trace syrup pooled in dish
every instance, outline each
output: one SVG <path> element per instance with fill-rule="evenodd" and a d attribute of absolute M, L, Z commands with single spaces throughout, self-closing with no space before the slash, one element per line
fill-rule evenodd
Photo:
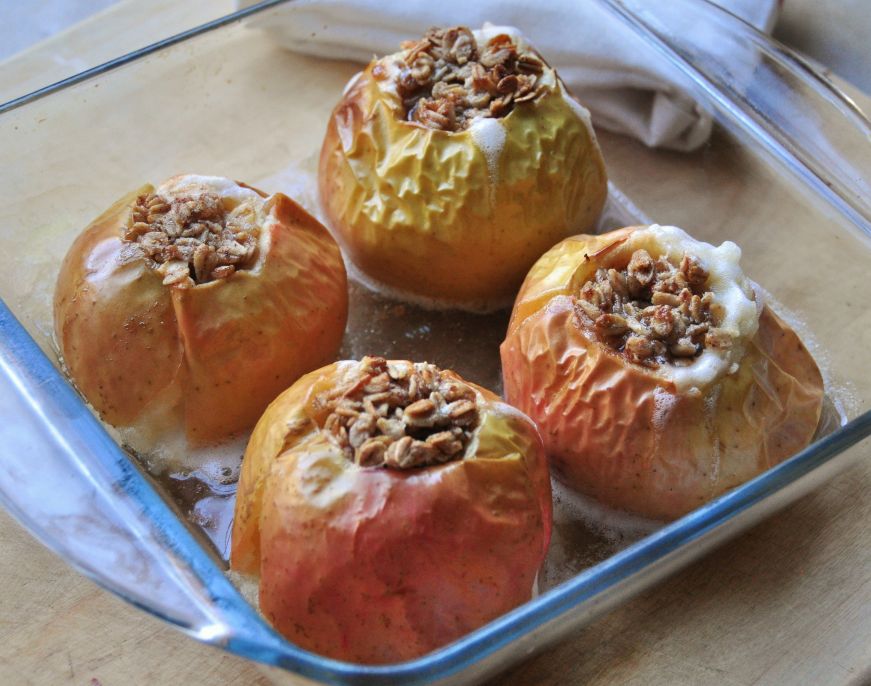
<path fill-rule="evenodd" d="M 236 502 L 231 569 L 258 578 L 260 607 L 267 619 L 295 644 L 330 657 L 364 663 L 398 662 L 420 656 L 456 639 L 528 600 L 550 539 L 552 517 L 550 483 L 540 438 L 532 422 L 493 394 L 431 364 L 370 358 L 340 362 L 306 375 L 273 402 L 258 423 L 245 454 Z"/>
<path fill-rule="evenodd" d="M 297 204 L 280 193 L 270 196 L 228 179 L 191 175 L 173 177 L 157 188 L 148 185 L 122 198 L 87 227 L 72 245 L 61 268 L 55 292 L 55 331 L 63 362 L 80 391 L 106 422 L 121 430 L 124 441 L 143 454 L 181 442 L 172 455 L 225 440 L 252 427 L 270 400 L 300 375 L 334 358 L 340 344 L 347 315 L 347 282 L 339 249 L 324 227 Z"/>
<path fill-rule="evenodd" d="M 477 31 L 455 27 L 429 30 L 420 40 L 406 42 L 400 52 L 377 59 L 351 81 L 330 119 L 320 158 L 319 189 L 326 216 L 348 255 L 367 280 L 420 304 L 491 310 L 509 301 L 531 265 L 553 243 L 574 232 L 593 229 L 608 193 L 604 164 L 586 111 L 567 92 L 555 72 L 513 27 L 490 27 Z"/>
<path fill-rule="evenodd" d="M 658 519 L 676 518 L 793 455 L 811 441 L 821 414 L 823 384 L 817 365 L 795 333 L 762 301 L 740 268 L 740 249 L 729 241 L 717 247 L 693 239 L 679 228 L 654 226 L 632 227 L 599 236 L 579 236 L 567 239 L 542 256 L 530 272 L 516 300 L 507 335 L 501 349 L 506 398 L 538 423 L 556 475 L 569 486 L 612 507 Z"/>

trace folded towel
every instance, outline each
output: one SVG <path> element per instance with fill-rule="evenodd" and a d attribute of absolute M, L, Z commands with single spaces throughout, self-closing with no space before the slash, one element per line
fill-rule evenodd
<path fill-rule="evenodd" d="M 373 56 L 394 53 L 402 40 L 417 38 L 430 26 L 465 25 L 475 29 L 487 22 L 518 27 L 546 59 L 555 66 L 572 93 L 590 110 L 597 126 L 633 136 L 648 145 L 688 151 L 701 145 L 710 135 L 713 120 L 680 88 L 680 77 L 636 35 L 596 3 L 588 0 L 551 0 L 539 3 L 524 0 L 351 0 L 298 0 L 253 18 L 252 25 L 263 29 L 288 49 L 314 56 L 368 62 Z M 720 5 L 762 30 L 770 31 L 777 16 L 778 0 L 715 0 Z M 728 47 L 723 45 L 721 58 L 729 60 Z M 654 9 L 659 0 L 648 0 Z M 254 4 L 248 0 L 240 0 L 241 5 Z"/>

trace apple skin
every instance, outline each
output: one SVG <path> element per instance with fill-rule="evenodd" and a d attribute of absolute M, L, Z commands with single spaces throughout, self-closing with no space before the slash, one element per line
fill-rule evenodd
<path fill-rule="evenodd" d="M 636 228 L 631 227 L 599 236 L 578 236 L 565 240 L 546 253 L 531 270 L 517 298 L 501 354 L 506 399 L 538 424 L 555 475 L 570 487 L 613 508 L 661 520 L 677 518 L 785 460 L 809 444 L 818 426 L 823 395 L 823 381 L 815 362 L 797 335 L 766 305 L 761 308 L 758 331 L 748 343 L 737 369 L 696 392 L 682 392 L 655 372 L 633 364 L 590 337 L 574 312 L 575 291 L 594 273 L 599 261 L 618 248 Z"/>
<path fill-rule="evenodd" d="M 464 459 L 416 469 L 362 468 L 348 461 L 317 427 L 311 399 L 319 389 L 329 388 L 348 363 L 342 361 L 305 376 L 274 401 L 256 427 L 245 456 L 237 497 L 231 564 L 233 570 L 260 577 L 260 607 L 266 618 L 287 638 L 302 647 L 332 658 L 370 664 L 399 662 L 425 654 L 456 639 L 530 599 L 534 581 L 549 544 L 552 525 L 550 480 L 541 442 L 533 422 L 486 390 L 468 383 L 478 394 L 480 424 Z"/>
<path fill-rule="evenodd" d="M 239 270 L 230 277 L 185 289 L 163 285 L 161 276 L 123 242 L 121 232 L 137 196 L 154 191 L 148 184 L 116 202 L 81 233 L 68 251 L 58 277 L 54 301 L 55 332 L 62 360 L 76 386 L 106 422 L 119 428 L 134 427 L 147 445 L 181 432 L 191 447 L 216 443 L 252 426 L 271 400 L 299 376 L 335 358 L 346 325 L 348 302 L 346 274 L 339 249 L 324 227 L 289 197 L 279 193 L 268 197 L 263 208 L 262 245 L 268 245 L 251 269 Z"/>
<path fill-rule="evenodd" d="M 319 187 L 323 209 L 346 254 L 364 274 L 398 292 L 468 308 L 489 309 L 512 299 L 530 266 L 549 246 L 575 232 L 593 230 L 607 196 L 606 168 L 592 129 L 549 66 L 541 77 L 546 92 L 533 102 L 520 104 L 504 118 L 495 120 L 504 132 L 504 141 L 494 162 L 476 143 L 471 130 L 452 132 L 431 129 L 404 120 L 402 103 L 396 93 L 381 87 L 373 73 L 374 61 L 353 81 L 331 115 L 320 156 Z"/>

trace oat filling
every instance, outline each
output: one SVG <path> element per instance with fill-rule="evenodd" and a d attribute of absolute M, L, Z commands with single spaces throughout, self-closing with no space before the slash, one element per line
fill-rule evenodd
<path fill-rule="evenodd" d="M 327 412 L 322 428 L 349 460 L 361 466 L 406 469 L 435 465 L 462 459 L 481 420 L 476 393 L 471 387 L 444 374 L 434 365 L 426 363 L 389 362 L 378 357 L 365 357 L 342 385 L 315 398 L 315 405 Z"/>
<path fill-rule="evenodd" d="M 227 209 L 221 196 L 209 191 L 183 196 L 165 198 L 154 193 L 140 195 L 135 202 L 123 233 L 123 239 L 141 250 L 153 268 L 163 275 L 163 284 L 186 288 L 229 277 L 237 270 L 250 268 L 256 260 L 259 235 L 259 228 L 253 216 L 254 210 L 249 206 L 239 206 L 232 210 Z"/>
<path fill-rule="evenodd" d="M 402 67 L 396 78 L 396 88 L 403 101 L 406 119 L 429 128 L 453 132 L 465 130 L 477 119 L 505 117 L 518 104 L 535 99 L 543 90 L 539 78 L 545 66 L 540 57 L 519 45 L 508 33 L 493 36 L 481 49 L 470 29 L 459 26 L 445 29 L 430 28 L 421 40 L 403 42 Z M 377 80 L 387 78 L 387 70 L 381 65 L 376 65 L 372 73 Z"/>
<path fill-rule="evenodd" d="M 645 249 L 634 250 L 625 269 L 598 269 L 594 277 L 583 285 L 576 300 L 577 308 L 591 323 L 598 339 L 623 355 L 631 362 L 651 368 L 657 368 L 661 365 L 687 366 L 706 349 L 725 351 L 732 346 L 732 335 L 719 327 L 725 312 L 708 287 L 709 275 L 695 256 L 685 254 L 677 267 L 664 256 L 654 259 Z"/>

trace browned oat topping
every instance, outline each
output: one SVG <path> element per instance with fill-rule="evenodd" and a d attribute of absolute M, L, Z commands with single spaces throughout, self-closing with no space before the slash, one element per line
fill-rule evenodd
<path fill-rule="evenodd" d="M 219 195 L 207 192 L 185 197 L 167 199 L 155 194 L 139 195 L 123 232 L 124 240 L 137 245 L 160 273 L 164 276 L 163 284 L 187 287 L 229 277 L 237 270 L 250 267 L 256 257 L 259 228 L 240 214 L 229 216 Z"/>
<path fill-rule="evenodd" d="M 398 469 L 408 469 L 462 459 L 480 418 L 475 392 L 471 387 L 444 374 L 434 365 L 426 363 L 389 362 L 379 357 L 366 357 L 358 364 L 354 373 L 346 377 L 347 383 L 315 399 L 315 403 L 327 412 L 323 427 L 330 439 L 342 449 L 347 459 L 365 467 L 381 466 Z"/>
<path fill-rule="evenodd" d="M 404 102 L 407 119 L 430 128 L 449 131 L 460 131 L 468 128 L 474 119 L 482 117 L 501 117 L 507 115 L 517 103 L 533 100 L 543 90 L 538 82 L 545 65 L 536 54 L 519 48 L 512 37 L 506 34 L 495 35 L 480 52 L 473 34 L 468 28 L 460 26 L 446 29 L 430 28 L 421 40 L 402 43 L 404 66 L 397 79 L 397 88 Z"/>
<path fill-rule="evenodd" d="M 582 285 L 576 307 L 591 321 L 597 336 L 632 362 L 653 368 L 662 364 L 687 365 L 706 348 L 725 349 L 732 345 L 732 336 L 718 327 L 723 317 L 723 309 L 707 286 L 709 275 L 694 256 L 685 254 L 677 267 L 664 257 L 654 260 L 646 250 L 635 250 L 625 269 L 598 269 L 594 278 Z"/>

